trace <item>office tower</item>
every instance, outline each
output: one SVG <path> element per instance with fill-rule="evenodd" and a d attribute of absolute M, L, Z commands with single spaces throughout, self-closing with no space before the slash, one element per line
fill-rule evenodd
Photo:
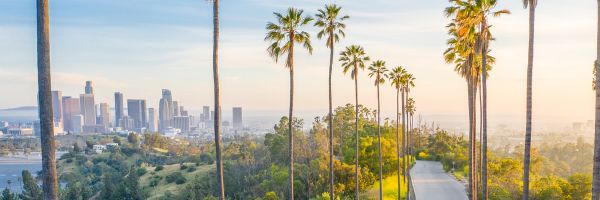
<path fill-rule="evenodd" d="M 156 132 L 158 131 L 158 127 L 156 113 L 154 108 L 148 108 L 148 120 L 149 118 L 148 125 L 148 130 L 151 132 Z"/>
<path fill-rule="evenodd" d="M 209 121 L 210 119 L 210 107 L 208 106 L 203 106 L 203 111 L 202 116 L 204 117 L 200 120 L 205 121 Z"/>
<path fill-rule="evenodd" d="M 85 92 L 85 94 L 94 94 L 93 89 L 92 81 L 86 81 Z"/>
<path fill-rule="evenodd" d="M 123 116 L 120 121 L 119 123 L 122 129 L 123 128 L 125 130 L 133 130 L 134 128 L 134 120 L 128 116 Z"/>
<path fill-rule="evenodd" d="M 114 94 L 115 100 L 115 126 L 119 127 L 120 125 L 119 123 L 121 118 L 124 116 L 123 111 L 124 113 L 123 102 L 123 94 L 119 92 L 115 92 Z"/>
<path fill-rule="evenodd" d="M 72 115 L 71 118 L 71 123 L 72 129 L 71 131 L 76 134 L 79 134 L 83 132 L 84 118 L 84 116 L 80 114 L 76 114 L 78 115 Z"/>
<path fill-rule="evenodd" d="M 147 120 L 146 111 L 146 102 L 145 100 L 135 99 L 128 99 L 127 101 L 127 105 L 128 115 L 133 121 L 133 128 L 138 129 L 146 127 Z"/>
<path fill-rule="evenodd" d="M 233 128 L 235 129 L 239 129 L 243 128 L 242 113 L 242 108 L 240 107 L 233 107 L 233 120 L 232 118 Z"/>
<path fill-rule="evenodd" d="M 84 126 L 89 126 L 96 125 L 96 112 L 94 100 L 94 95 L 92 94 L 81 94 L 80 97 L 80 105 L 81 115 L 83 116 L 84 122 Z"/>
<path fill-rule="evenodd" d="M 102 125 L 105 127 L 110 127 L 111 124 L 110 121 L 109 107 L 107 103 L 101 103 L 99 106 L 100 111 L 100 115 L 99 118 L 101 120 L 97 123 Z"/>
<path fill-rule="evenodd" d="M 173 109 L 173 115 L 172 115 L 173 117 L 178 116 L 180 116 L 180 112 L 178 103 L 177 101 L 173 101 L 172 103 Z"/>
<path fill-rule="evenodd" d="M 171 91 L 167 89 L 163 89 L 162 92 L 162 97 L 159 102 L 159 130 L 162 132 L 171 126 L 171 121 L 174 113 L 173 112 L 173 107 L 172 96 Z"/>
<path fill-rule="evenodd" d="M 51 93 L 52 97 L 52 101 L 53 117 L 53 121 L 55 124 L 61 124 L 63 123 L 62 106 L 62 92 L 60 91 L 52 91 Z"/>
<path fill-rule="evenodd" d="M 190 117 L 188 116 L 176 116 L 174 117 L 173 118 L 173 127 L 179 129 L 183 132 L 189 132 L 190 130 Z"/>
<path fill-rule="evenodd" d="M 75 115 L 80 115 L 81 112 L 80 107 L 80 100 L 77 98 L 71 98 L 70 96 L 66 96 L 62 98 L 63 109 L 62 113 L 63 113 L 64 124 L 63 124 L 65 132 L 66 131 L 74 131 L 72 124 L 72 116 Z"/>

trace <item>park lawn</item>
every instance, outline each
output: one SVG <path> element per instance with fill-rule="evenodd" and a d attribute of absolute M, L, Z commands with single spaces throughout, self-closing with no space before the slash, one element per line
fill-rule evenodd
<path fill-rule="evenodd" d="M 387 177 L 383 179 L 383 199 L 386 200 L 391 200 L 398 199 L 397 196 L 397 176 L 395 173 L 394 175 Z M 378 199 L 379 187 L 379 182 L 378 180 L 363 194 L 363 198 L 370 199 Z M 402 199 L 406 199 L 406 182 L 403 181 L 405 180 L 401 180 L 401 195 Z"/>
<path fill-rule="evenodd" d="M 197 166 L 193 163 L 184 163 L 187 167 L 196 167 L 197 169 L 192 172 L 188 172 L 188 169 L 180 170 L 180 164 L 163 165 L 164 169 L 157 172 L 155 171 L 155 167 L 145 167 L 147 173 L 140 177 L 139 181 L 139 185 L 142 190 L 146 192 L 148 196 L 147 200 L 153 200 L 159 199 L 169 193 L 172 194 L 177 194 L 197 177 L 197 176 L 206 174 L 215 169 L 215 164 L 209 165 L 204 164 Z M 171 174 L 175 172 L 181 172 L 186 179 L 185 183 L 178 185 L 175 182 L 171 183 L 167 183 L 165 179 L 166 176 Z M 157 186 L 153 187 L 149 186 L 151 181 L 156 176 L 162 177 Z"/>

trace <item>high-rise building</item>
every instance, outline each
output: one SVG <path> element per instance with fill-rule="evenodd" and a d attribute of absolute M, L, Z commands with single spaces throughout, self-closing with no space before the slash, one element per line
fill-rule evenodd
<path fill-rule="evenodd" d="M 163 89 L 162 92 L 162 97 L 159 102 L 159 130 L 162 132 L 170 127 L 171 125 L 174 112 L 173 105 L 172 96 L 171 91 L 167 89 Z"/>
<path fill-rule="evenodd" d="M 94 94 L 93 89 L 92 81 L 86 81 L 85 92 L 85 94 Z"/>
<path fill-rule="evenodd" d="M 172 115 L 173 117 L 178 116 L 180 116 L 180 112 L 179 105 L 177 101 L 173 101 L 172 103 L 173 109 L 173 115 Z"/>
<path fill-rule="evenodd" d="M 242 113 L 242 108 L 240 107 L 233 107 L 233 120 L 232 118 L 233 128 L 235 129 L 239 129 L 243 128 Z"/>
<path fill-rule="evenodd" d="M 52 101 L 53 117 L 53 122 L 55 123 L 55 127 L 57 123 L 58 124 L 63 127 L 62 122 L 63 124 L 62 105 L 62 92 L 60 91 L 52 91 L 51 93 L 52 97 Z"/>
<path fill-rule="evenodd" d="M 134 128 L 134 120 L 132 119 L 128 116 L 123 116 L 120 121 L 119 123 L 122 129 L 123 128 L 125 130 L 133 130 Z"/>
<path fill-rule="evenodd" d="M 97 123 L 103 125 L 105 128 L 110 127 L 111 124 L 109 111 L 109 107 L 107 103 L 101 103 L 100 105 L 99 103 L 100 114 L 99 119 L 101 120 Z"/>
<path fill-rule="evenodd" d="M 83 132 L 84 118 L 84 116 L 79 114 L 75 115 L 73 115 L 71 116 L 71 120 L 72 132 L 76 134 L 79 134 Z"/>
<path fill-rule="evenodd" d="M 173 118 L 173 128 L 175 128 L 179 129 L 183 132 L 189 132 L 191 123 L 190 122 L 190 117 L 188 116 L 176 116 L 174 117 Z"/>
<path fill-rule="evenodd" d="M 149 119 L 148 124 L 148 130 L 151 132 L 156 132 L 158 131 L 158 127 L 156 113 L 154 108 L 148 108 L 148 115 Z"/>
<path fill-rule="evenodd" d="M 119 127 L 120 125 L 119 123 L 121 118 L 124 116 L 123 99 L 123 94 L 119 92 L 115 92 L 114 94 L 115 98 L 115 126 Z"/>
<path fill-rule="evenodd" d="M 208 106 L 203 106 L 203 111 L 202 115 L 204 117 L 200 120 L 205 121 L 210 121 L 210 107 Z"/>
<path fill-rule="evenodd" d="M 85 125 L 89 126 L 96 125 L 96 112 L 94 100 L 94 95 L 92 94 L 81 94 L 80 97 L 80 105 L 81 115 L 83 116 L 84 122 L 84 127 Z"/>
<path fill-rule="evenodd" d="M 132 119 L 133 119 L 134 124 L 133 128 L 138 129 L 147 127 L 146 126 L 147 121 L 146 108 L 146 102 L 145 100 L 137 99 L 129 99 L 127 100 L 127 104 L 128 116 Z"/>
<path fill-rule="evenodd" d="M 72 124 L 72 116 L 75 115 L 80 115 L 81 111 L 80 110 L 80 100 L 77 98 L 72 98 L 69 96 L 65 96 L 63 97 L 62 98 L 62 104 L 63 111 L 62 111 L 64 122 L 63 126 L 64 130 L 65 131 L 70 132 L 68 131 L 72 132 L 74 131 L 74 127 Z"/>

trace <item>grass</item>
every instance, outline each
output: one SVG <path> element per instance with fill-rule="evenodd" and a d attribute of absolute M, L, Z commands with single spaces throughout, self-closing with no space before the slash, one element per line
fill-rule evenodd
<path fill-rule="evenodd" d="M 385 200 L 389 200 L 398 199 L 397 188 L 398 184 L 397 183 L 397 175 L 391 175 L 393 176 L 386 177 L 383 181 L 383 199 Z M 368 199 L 378 199 L 379 191 L 379 181 L 377 180 L 375 184 L 370 187 L 363 195 L 363 198 Z M 403 181 L 405 180 L 401 180 L 401 195 L 402 199 L 406 199 L 406 182 Z"/>
<path fill-rule="evenodd" d="M 211 170 L 214 170 L 215 165 L 203 165 L 197 166 L 193 163 L 185 163 L 186 166 L 190 167 L 194 167 L 198 168 L 194 171 L 190 172 L 186 169 L 181 171 L 179 164 L 167 165 L 163 165 L 164 169 L 157 172 L 154 171 L 156 167 L 146 167 L 147 173 L 140 177 L 139 183 L 141 188 L 145 191 L 148 191 L 148 200 L 152 200 L 161 199 L 166 193 L 176 194 L 183 188 L 192 181 L 193 181 L 196 176 L 207 173 Z M 186 179 L 187 179 L 186 183 L 178 185 L 175 182 L 171 183 L 167 183 L 165 179 L 166 176 L 171 174 L 175 172 L 181 172 Z M 151 187 L 150 182 L 157 176 L 163 177 L 162 178 L 155 187 Z"/>

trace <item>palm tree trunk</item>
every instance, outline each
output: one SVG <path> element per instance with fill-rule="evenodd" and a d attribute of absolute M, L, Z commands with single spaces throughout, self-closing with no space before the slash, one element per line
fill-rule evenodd
<path fill-rule="evenodd" d="M 405 88 L 406 98 L 403 99 L 403 129 L 406 144 L 405 149 L 406 152 L 404 157 L 406 157 L 405 177 L 405 181 L 407 189 L 407 194 L 410 192 L 410 185 L 408 182 L 411 180 L 408 178 L 410 174 L 410 164 L 411 160 L 410 153 L 409 139 L 408 124 L 407 125 L 408 117 L 407 107 L 409 96 L 409 92 L 408 90 L 409 86 L 407 82 Z M 409 198 L 409 195 L 407 195 L 407 199 Z"/>
<path fill-rule="evenodd" d="M 401 165 L 401 157 L 403 160 L 403 156 L 401 154 L 400 142 L 399 137 L 399 118 L 400 113 L 399 102 L 400 101 L 399 96 L 400 91 L 399 88 L 396 88 L 397 92 L 396 99 L 397 99 L 396 108 L 397 106 L 396 117 L 396 144 L 398 160 L 397 161 L 398 167 L 397 172 L 398 170 L 397 182 L 398 186 L 397 190 L 398 198 L 399 200 L 401 197 L 401 178 L 402 172 L 401 172 L 403 168 Z"/>
<path fill-rule="evenodd" d="M 534 43 L 534 30 L 535 10 L 535 6 L 531 5 L 529 7 L 529 43 L 528 56 L 527 79 L 527 100 L 526 123 L 525 148 L 524 153 L 524 158 L 523 195 L 522 199 L 525 200 L 529 199 L 530 159 L 531 140 L 532 122 L 532 83 L 533 61 L 533 56 L 534 51 L 533 47 Z"/>
<path fill-rule="evenodd" d="M 592 199 L 595 200 L 600 200 L 600 89 L 597 88 L 600 86 L 600 0 L 598 0 L 598 13 L 597 18 L 598 16 L 597 24 L 598 22 L 597 41 L 597 56 L 595 66 L 595 76 L 596 74 L 595 81 L 596 81 L 595 86 L 596 100 L 595 115 L 595 131 L 594 154 L 593 176 L 593 180 Z"/>
<path fill-rule="evenodd" d="M 48 0 L 37 0 L 37 44 L 38 78 L 38 95 L 39 113 L 41 133 L 42 161 L 43 199 L 48 200 L 54 200 L 58 199 L 58 184 L 56 172 L 55 149 L 56 148 L 55 143 L 53 127 L 53 115 L 51 97 L 51 77 L 49 29 L 49 19 Z"/>
<path fill-rule="evenodd" d="M 294 47 L 293 42 L 291 42 L 290 49 L 288 53 L 288 63 L 290 75 L 290 96 L 289 115 L 288 128 L 289 136 L 288 134 L 289 150 L 289 189 L 290 198 L 288 199 L 294 200 L 294 155 L 293 122 L 293 107 L 294 87 L 293 64 L 293 59 Z M 290 34 L 290 41 L 295 41 L 294 34 Z"/>
<path fill-rule="evenodd" d="M 358 93 L 358 81 L 357 79 L 358 67 L 356 63 L 354 69 L 355 71 L 354 76 L 355 84 L 355 115 L 356 119 L 355 123 L 356 139 L 356 148 L 355 152 L 356 154 L 355 169 L 356 167 L 355 174 L 355 179 L 356 195 L 356 199 L 358 200 L 359 198 L 360 191 L 359 184 L 359 173 L 358 175 L 359 167 L 359 122 Z"/>
<path fill-rule="evenodd" d="M 472 200 L 477 200 L 475 197 L 475 193 L 473 177 L 474 161 L 473 152 L 472 150 L 474 145 L 473 140 L 473 131 L 472 127 L 473 119 L 473 107 L 472 103 L 473 99 L 472 81 L 470 77 L 470 74 L 467 75 L 468 98 L 469 122 L 469 169 L 468 173 L 469 199 Z"/>
<path fill-rule="evenodd" d="M 215 108 L 214 123 L 215 137 L 216 163 L 217 179 L 219 194 L 219 199 L 223 200 L 225 199 L 224 190 L 223 172 L 221 152 L 220 120 L 221 116 L 220 101 L 220 92 L 218 66 L 219 28 L 219 0 L 213 0 L 213 21 L 214 25 L 213 40 L 213 68 L 214 90 L 214 104 Z"/>
<path fill-rule="evenodd" d="M 377 116 L 378 136 L 378 154 L 379 174 L 379 199 L 382 200 L 383 198 L 383 194 L 382 187 L 383 189 L 382 180 L 382 173 L 383 169 L 382 165 L 381 146 L 381 135 L 380 116 L 380 87 L 378 83 L 377 85 Z M 377 82 L 379 79 L 379 77 L 377 77 Z"/>
<path fill-rule="evenodd" d="M 487 44 L 484 44 L 483 52 L 482 57 L 482 78 L 481 83 L 482 87 L 481 91 L 482 95 L 481 108 L 482 116 L 481 120 L 482 138 L 481 136 L 482 143 L 482 147 L 481 145 L 482 150 L 481 157 L 482 155 L 481 174 L 482 190 L 483 200 L 488 200 L 488 191 L 487 186 L 488 182 L 487 177 L 487 162 L 488 164 L 487 157 L 487 68 L 486 70 L 487 62 Z"/>
<path fill-rule="evenodd" d="M 333 128 L 332 121 L 333 123 L 332 106 L 332 74 L 333 56 L 334 52 L 333 39 L 331 36 L 334 34 L 330 32 L 330 40 L 331 44 L 330 51 L 329 75 L 329 115 L 328 113 L 329 119 L 328 123 L 329 129 L 329 149 L 330 153 L 329 158 L 330 156 L 329 169 L 329 176 L 330 192 L 329 190 L 330 195 L 330 199 L 334 200 L 334 183 L 333 160 Z M 341 150 L 340 153 L 341 155 Z"/>
<path fill-rule="evenodd" d="M 405 101 L 405 89 L 403 89 L 402 93 L 401 102 L 402 100 L 401 106 L 402 106 L 401 110 L 402 120 L 402 169 L 403 167 L 402 175 L 405 182 L 406 184 L 407 180 L 407 177 L 406 177 L 408 162 L 406 159 L 406 152 L 407 154 L 406 147 L 406 133 L 405 126 L 406 122 Z"/>

